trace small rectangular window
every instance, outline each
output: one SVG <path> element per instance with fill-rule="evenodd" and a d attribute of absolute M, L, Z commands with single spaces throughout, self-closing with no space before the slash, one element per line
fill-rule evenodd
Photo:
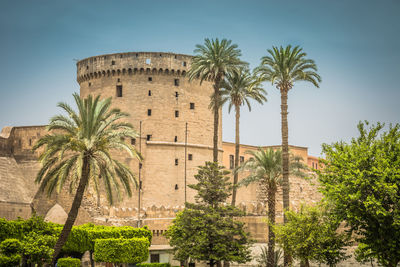
<path fill-rule="evenodd" d="M 175 86 L 179 86 L 179 79 L 174 79 L 174 84 Z"/>
<path fill-rule="evenodd" d="M 193 154 L 188 154 L 188 160 L 191 160 L 189 161 L 193 160 Z"/>
<path fill-rule="evenodd" d="M 152 136 L 150 133 L 148 136 L 147 134 L 146 140 L 149 141 L 151 140 Z"/>
<path fill-rule="evenodd" d="M 153 263 L 159 263 L 160 261 L 160 254 L 151 254 L 150 257 L 150 262 Z M 157 229 L 157 237 L 159 232 Z"/>
<path fill-rule="evenodd" d="M 139 56 L 137 52 L 135 55 L 137 58 Z"/>
<path fill-rule="evenodd" d="M 175 117 L 179 117 L 179 111 L 177 109 L 175 112 Z"/>
<path fill-rule="evenodd" d="M 113 60 L 111 63 L 111 65 L 115 65 L 115 61 Z"/>
<path fill-rule="evenodd" d="M 121 53 L 120 58 L 123 58 L 123 55 Z"/>
<path fill-rule="evenodd" d="M 91 86 L 91 82 L 89 82 L 88 84 L 89 88 Z"/>
<path fill-rule="evenodd" d="M 86 66 L 87 71 L 89 68 L 89 66 Z"/>
<path fill-rule="evenodd" d="M 131 138 L 131 145 L 136 145 L 136 139 L 135 138 Z"/>
<path fill-rule="evenodd" d="M 151 108 L 150 110 L 149 108 L 147 111 L 148 116 L 151 116 L 152 112 Z"/>
<path fill-rule="evenodd" d="M 33 145 L 32 144 L 32 140 L 30 139 L 29 139 L 29 146 Z"/>
<path fill-rule="evenodd" d="M 178 137 L 176 135 L 174 138 L 174 142 L 177 142 L 178 141 Z"/>
<path fill-rule="evenodd" d="M 152 82 L 150 81 L 152 81 L 152 77 L 148 77 L 148 81 Z"/>
<path fill-rule="evenodd" d="M 119 79 L 118 77 L 117 82 L 120 82 L 120 78 Z"/>
<path fill-rule="evenodd" d="M 178 159 L 175 159 L 175 164 L 177 167 L 178 163 Z"/>
<path fill-rule="evenodd" d="M 150 89 L 148 92 L 148 96 L 151 96 L 152 94 Z"/>
<path fill-rule="evenodd" d="M 185 66 L 187 65 L 185 61 L 183 61 L 182 64 L 183 67 L 187 67 Z"/>
<path fill-rule="evenodd" d="M 116 93 L 117 97 L 122 97 L 122 85 L 117 85 L 116 88 Z"/>
<path fill-rule="evenodd" d="M 230 169 L 233 169 L 234 167 L 234 155 L 229 155 L 229 157 Z"/>
<path fill-rule="evenodd" d="M 195 109 L 195 103 L 190 103 L 190 109 L 193 109 L 191 110 Z"/>
<path fill-rule="evenodd" d="M 314 162 L 312 162 L 312 168 L 316 167 L 314 166 Z"/>
<path fill-rule="evenodd" d="M 240 163 L 243 163 L 244 161 L 244 156 L 240 156 Z"/>
<path fill-rule="evenodd" d="M 318 169 L 318 163 L 315 163 L 315 169 Z"/>
<path fill-rule="evenodd" d="M 146 64 L 149 64 L 147 65 L 151 64 L 151 59 L 149 58 L 146 59 Z"/>

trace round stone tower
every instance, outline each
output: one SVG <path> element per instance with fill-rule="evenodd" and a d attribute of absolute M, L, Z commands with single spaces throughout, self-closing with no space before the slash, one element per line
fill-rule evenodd
<path fill-rule="evenodd" d="M 81 98 L 90 95 L 101 95 L 102 98 L 111 97 L 113 105 L 130 114 L 129 121 L 140 134 L 140 138 L 125 141 L 132 142 L 145 158 L 140 168 L 138 162 L 122 153 L 115 156 L 130 166 L 142 182 L 140 197 L 140 207 L 145 208 L 153 206 L 182 206 L 185 199 L 185 176 L 187 185 L 195 182 L 194 176 L 197 172 L 197 167 L 212 159 L 213 133 L 213 113 L 208 107 L 213 90 L 212 83 L 205 81 L 200 85 L 198 79 L 191 82 L 185 76 L 191 65 L 191 56 L 179 54 L 147 52 L 128 52 L 90 57 L 77 62 L 77 80 L 80 85 Z M 138 190 L 131 198 L 125 197 L 121 206 L 138 207 Z M 193 201 L 194 191 L 186 188 L 187 201 Z M 220 118 L 219 133 L 219 148 L 222 148 L 222 126 Z M 222 150 L 219 157 L 222 158 Z"/>

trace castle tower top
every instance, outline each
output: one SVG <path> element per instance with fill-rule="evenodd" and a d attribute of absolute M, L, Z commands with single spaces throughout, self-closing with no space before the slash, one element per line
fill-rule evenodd
<path fill-rule="evenodd" d="M 77 62 L 77 83 L 101 76 L 130 73 L 142 73 L 167 74 L 184 75 L 190 67 L 192 56 L 188 55 L 180 54 L 157 52 L 129 52 L 125 53 L 120 53 L 100 55 L 86 58 Z"/>

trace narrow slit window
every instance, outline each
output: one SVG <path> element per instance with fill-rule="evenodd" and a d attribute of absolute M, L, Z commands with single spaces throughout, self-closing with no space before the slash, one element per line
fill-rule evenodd
<path fill-rule="evenodd" d="M 194 110 L 195 108 L 195 103 L 190 103 L 190 109 Z"/>
<path fill-rule="evenodd" d="M 175 97 L 178 98 L 179 96 L 179 94 L 176 90 L 175 95 Z"/>
<path fill-rule="evenodd" d="M 175 86 L 179 86 L 179 79 L 174 79 L 174 84 Z"/>
<path fill-rule="evenodd" d="M 178 184 L 175 184 L 175 190 L 176 190 L 180 189 L 178 188 Z"/>
<path fill-rule="evenodd" d="M 234 155 L 229 155 L 230 169 L 233 169 L 234 167 Z"/>
<path fill-rule="evenodd" d="M 29 139 L 29 146 L 33 145 L 32 144 L 32 139 Z"/>
<path fill-rule="evenodd" d="M 191 161 L 193 160 L 193 154 L 188 154 L 188 160 Z"/>
<path fill-rule="evenodd" d="M 152 136 L 151 134 L 150 134 L 146 136 L 146 140 L 149 141 L 151 140 Z"/>
<path fill-rule="evenodd" d="M 88 84 L 89 88 L 91 86 L 91 82 L 89 82 Z"/>
<path fill-rule="evenodd" d="M 147 111 L 148 116 L 151 116 L 152 115 L 152 111 L 153 110 L 149 109 Z"/>
<path fill-rule="evenodd" d="M 123 93 L 122 92 L 122 85 L 117 85 L 116 88 L 116 93 L 117 97 L 122 97 Z"/>
<path fill-rule="evenodd" d="M 148 96 L 151 96 L 152 94 L 151 90 L 148 91 Z"/>
<path fill-rule="evenodd" d="M 176 135 L 174 138 L 174 142 L 177 142 L 178 141 L 178 137 Z"/>
<path fill-rule="evenodd" d="M 177 157 L 175 160 L 175 165 L 177 166 L 179 162 L 178 161 Z"/>
<path fill-rule="evenodd" d="M 179 117 L 179 111 L 177 109 L 175 112 L 175 116 L 176 118 Z"/>

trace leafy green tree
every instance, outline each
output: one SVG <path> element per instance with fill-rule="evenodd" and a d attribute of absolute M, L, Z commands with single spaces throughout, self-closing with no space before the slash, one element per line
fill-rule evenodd
<path fill-rule="evenodd" d="M 338 229 L 340 222 L 336 217 L 331 215 L 323 206 L 311 207 L 302 206 L 300 212 L 287 211 L 288 223 L 281 225 L 276 225 L 274 228 L 276 235 L 277 242 L 296 259 L 300 260 L 300 266 L 309 267 L 309 262 L 314 261 L 332 266 L 336 266 L 337 263 L 348 258 L 345 252 L 345 248 L 349 243 L 349 236 L 344 233 L 338 233 Z"/>
<path fill-rule="evenodd" d="M 29 264 L 38 264 L 38 266 L 42 266 L 46 263 L 50 263 L 50 261 L 54 252 L 53 248 L 56 242 L 57 238 L 55 236 L 39 234 L 35 232 L 31 232 L 22 240 L 23 246 L 23 254 Z"/>
<path fill-rule="evenodd" d="M 120 196 L 120 182 L 128 195 L 132 195 L 131 183 L 137 184 L 134 175 L 127 166 L 111 157 L 110 150 L 124 150 L 134 157 L 141 158 L 134 147 L 124 141 L 125 136 L 133 138 L 137 136 L 131 124 L 121 121 L 129 115 L 117 109 L 111 109 L 111 98 L 100 100 L 100 96 L 81 99 L 78 94 L 73 94 L 78 109 L 78 113 L 65 103 L 58 104 L 68 115 L 58 115 L 51 118 L 48 129 L 51 133 L 41 138 L 34 147 L 34 150 L 45 147 L 39 158 L 42 166 L 37 175 L 36 182 L 41 183 L 40 187 L 41 191 L 46 188 L 49 195 L 56 189 L 59 193 L 68 180 L 71 192 L 76 186 L 76 191 L 73 202 L 66 221 L 55 247 L 52 262 L 53 266 L 63 245 L 66 241 L 77 216 L 85 189 L 91 179 L 97 191 L 101 179 L 104 183 L 109 202 L 113 202 L 112 187 L 116 189 L 117 195 Z"/>
<path fill-rule="evenodd" d="M 244 223 L 233 219 L 244 215 L 240 210 L 232 206 L 224 204 L 231 193 L 232 187 L 228 177 L 229 172 L 225 170 L 215 162 L 206 162 L 206 166 L 200 166 L 198 174 L 194 176 L 199 183 L 188 186 L 197 191 L 196 199 L 196 203 L 186 203 L 185 210 L 179 213 L 173 223 L 166 232 L 166 236 L 169 240 L 170 244 L 174 249 L 175 258 L 182 261 L 193 260 L 207 261 L 210 267 L 213 267 L 215 263 L 222 261 L 232 261 L 242 263 L 246 262 L 250 260 L 250 252 L 249 248 L 251 241 L 248 234 L 244 229 Z"/>
<path fill-rule="evenodd" d="M 235 110 L 235 155 L 234 168 L 238 168 L 239 164 L 240 134 L 239 128 L 240 124 L 240 107 L 246 104 L 251 112 L 251 108 L 250 99 L 254 100 L 261 104 L 268 100 L 265 98 L 266 92 L 263 88 L 259 86 L 260 82 L 256 76 L 250 73 L 250 71 L 246 68 L 240 68 L 239 71 L 235 71 L 231 73 L 228 73 L 222 83 L 221 98 L 221 105 L 227 101 L 229 104 L 229 113 L 234 106 Z M 238 174 L 236 171 L 234 174 L 232 199 L 231 205 L 235 207 L 236 201 Z"/>
<path fill-rule="evenodd" d="M 293 86 L 295 82 L 302 81 L 311 82 L 314 86 L 318 87 L 321 80 L 320 76 L 317 73 L 317 67 L 314 61 L 306 58 L 307 54 L 298 46 L 293 48 L 289 44 L 286 48 L 280 47 L 281 48 L 275 47 L 267 50 L 270 55 L 261 58 L 261 64 L 257 69 L 257 71 L 260 75 L 260 79 L 264 81 L 268 81 L 275 85 L 281 94 L 281 118 L 282 146 L 283 184 L 283 206 L 284 210 L 289 210 L 290 206 L 289 205 L 289 156 L 288 133 L 288 119 L 287 121 L 288 107 L 287 100 L 289 91 Z M 285 266 L 289 265 L 290 257 L 285 251 Z M 284 223 L 288 222 L 286 216 L 284 216 Z"/>
<path fill-rule="evenodd" d="M 336 142 L 331 145 L 323 144 L 323 151 L 327 158 L 322 161 L 324 168 L 318 172 L 323 194 L 335 205 L 338 217 L 345 221 L 351 232 L 356 233 L 355 237 L 359 244 L 358 259 L 361 260 L 373 257 L 381 264 L 385 266 L 396 266 L 400 261 L 400 131 L 400 125 L 390 126 L 388 130 L 382 133 L 383 124 L 379 123 L 369 126 L 368 122 L 360 123 L 358 124 L 359 136 L 352 139 L 350 143 L 342 142 Z"/>
<path fill-rule="evenodd" d="M 204 45 L 196 45 L 196 49 L 194 50 L 195 56 L 193 57 L 190 69 L 187 74 L 189 78 L 189 82 L 199 77 L 201 83 L 205 80 L 214 82 L 214 99 L 210 102 L 214 102 L 213 108 L 214 116 L 213 154 L 213 161 L 218 163 L 218 136 L 219 116 L 221 97 L 220 95 L 221 83 L 226 75 L 235 71 L 240 67 L 247 64 L 239 59 L 241 52 L 236 44 L 232 44 L 231 40 L 222 39 L 221 42 L 217 37 L 215 40 L 206 38 Z"/>
<path fill-rule="evenodd" d="M 275 256 L 275 235 L 272 228 L 275 223 L 276 210 L 275 209 L 276 198 L 275 196 L 278 188 L 282 183 L 282 153 L 280 149 L 278 150 L 268 149 L 264 151 L 260 146 L 257 151 L 245 151 L 252 156 L 242 164 L 237 170 L 237 172 L 244 171 L 249 171 L 249 175 L 245 178 L 241 180 L 240 185 L 248 185 L 255 182 L 259 183 L 263 197 L 266 197 L 268 206 L 268 218 L 269 222 L 268 231 L 268 262 L 267 267 L 272 267 L 276 265 L 274 254 Z M 305 171 L 308 169 L 306 165 L 302 163 L 302 157 L 292 156 L 291 158 L 290 171 L 293 176 L 305 177 L 306 175 Z"/>

